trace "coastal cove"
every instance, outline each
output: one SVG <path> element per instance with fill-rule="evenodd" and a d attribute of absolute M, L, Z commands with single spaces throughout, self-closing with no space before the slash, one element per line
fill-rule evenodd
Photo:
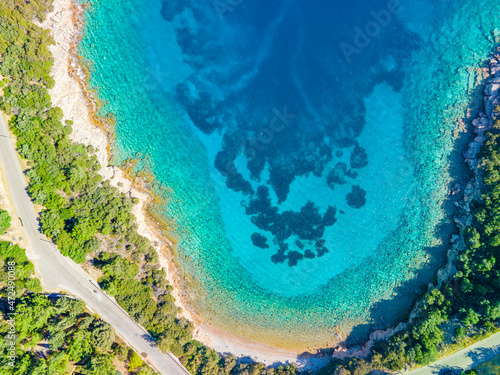
<path fill-rule="evenodd" d="M 282 93 L 289 78 L 299 95 L 280 98 L 269 106 L 249 98 L 254 114 L 231 112 L 233 108 L 245 107 L 233 93 L 259 79 L 255 69 L 267 75 L 266 60 L 277 54 L 274 42 L 265 43 L 254 61 L 251 53 L 246 59 L 257 64 L 246 72 L 228 57 L 226 68 L 214 56 L 197 55 L 188 42 L 189 35 L 199 35 L 204 27 L 218 37 L 216 45 L 224 51 L 248 51 L 224 38 L 230 30 L 244 28 L 253 9 L 237 9 L 223 22 L 193 2 L 194 15 L 186 8 L 153 4 L 134 1 L 117 10 L 105 1 L 91 3 L 85 13 L 86 27 L 79 50 L 90 69 L 90 86 L 104 103 L 99 114 L 116 118 L 113 164 L 135 158 L 155 176 L 153 191 L 166 202 L 156 206 L 154 211 L 176 229 L 166 235 L 176 239 L 176 262 L 183 276 L 191 281 L 182 294 L 196 321 L 250 340 L 295 351 L 333 346 L 343 341 L 353 326 L 363 326 L 358 339 L 366 339 L 369 330 L 397 323 L 408 311 L 407 307 L 377 312 L 384 320 L 372 321 L 372 308 L 384 301 L 396 301 L 386 306 L 409 306 L 431 279 L 444 259 L 436 229 L 444 219 L 443 206 L 449 182 L 449 154 L 453 150 L 457 120 L 463 118 L 471 94 L 484 77 L 478 65 L 487 58 L 495 43 L 495 17 L 481 18 L 480 13 L 490 5 L 457 4 L 449 8 L 437 0 L 416 11 L 412 2 L 402 3 L 402 10 L 354 63 L 339 62 L 338 68 L 360 78 L 340 86 L 347 108 L 358 113 L 328 111 L 312 101 L 323 100 L 302 84 L 303 40 L 309 40 L 306 25 L 297 31 L 298 44 L 282 50 L 295 56 L 293 67 L 278 79 L 277 90 Z M 279 174 L 278 153 L 300 137 L 305 137 L 302 154 L 311 156 L 313 164 L 292 156 L 295 165 L 306 164 L 291 183 L 259 184 L 290 179 Z M 246 25 L 256 30 L 277 30 L 296 17 L 293 5 L 286 1 L 268 14 L 268 29 L 261 25 Z M 364 11 L 341 9 L 358 14 L 351 24 L 341 25 L 340 40 L 371 19 L 370 9 L 386 9 L 383 1 Z M 279 118 L 273 136 L 265 134 L 269 147 L 253 147 L 260 156 L 248 159 L 253 151 L 245 146 L 261 128 L 270 130 L 274 115 Z M 200 60 L 214 63 L 214 71 L 235 69 L 233 83 L 203 76 Z M 390 50 L 377 55 L 374 50 L 399 32 L 405 46 L 391 41 Z M 290 228 L 301 216 L 317 223 L 305 231 Z M 367 197 L 360 208 L 345 198 L 356 192 Z M 476 12 L 482 23 L 475 33 L 464 33 L 475 19 L 469 12 Z M 255 231 L 259 228 L 275 228 L 289 216 L 286 232 Z M 318 133 L 299 133 L 307 121 L 318 124 Z M 465 35 L 458 48 L 444 49 L 456 35 Z M 209 15 L 202 27 L 194 25 L 200 13 Z M 238 128 L 239 116 L 247 117 L 245 128 Z M 208 90 L 216 84 L 221 88 L 218 93 Z M 201 103 L 211 103 L 212 108 L 200 108 Z M 395 293 L 405 284 L 405 295 Z M 228 129 L 219 127 L 223 118 Z M 207 123 L 196 117 L 203 113 Z M 339 116 L 352 119 L 344 123 Z M 133 54 L 133 66 L 127 63 Z"/>
<path fill-rule="evenodd" d="M 439 0 L 416 4 L 410 1 L 338 6 L 304 6 L 300 1 L 242 4 L 223 11 L 194 1 L 181 3 L 128 0 L 119 8 L 107 0 L 79 3 L 68 0 L 12 0 L 0 4 L 0 110 L 6 114 L 2 154 L 4 167 L 19 156 L 21 169 L 4 168 L 11 195 L 2 187 L 2 204 L 13 216 L 0 209 L 0 232 L 9 229 L 3 239 L 27 246 L 26 257 L 22 249 L 4 242 L 0 262 L 7 268 L 11 251 L 22 272 L 18 291 L 77 294 L 85 289 L 87 308 L 96 308 L 103 297 L 119 308 L 106 323 L 95 320 L 92 330 L 107 338 L 79 360 L 71 335 L 49 333 L 48 356 L 39 362 L 29 340 L 19 340 L 18 352 L 24 359 L 16 374 L 35 374 L 39 365 L 75 365 L 97 373 L 113 373 L 112 354 L 140 367 L 140 356 L 126 356 L 111 334 L 122 330 L 121 312 L 146 335 L 137 335 L 149 353 L 156 352 L 183 373 L 211 375 L 294 375 L 314 372 L 318 375 L 368 374 L 375 370 L 394 372 L 429 365 L 436 360 L 500 330 L 500 136 L 500 17 L 500 7 L 482 0 L 451 5 Z M 38 241 L 37 250 L 49 248 L 61 261 L 32 278 L 32 272 L 43 268 L 28 244 Z M 48 298 L 31 294 L 14 300 L 21 310 L 28 303 L 43 315 Z M 62 274 L 72 269 L 93 287 L 66 287 Z M 82 316 L 75 326 L 87 327 L 81 302 L 71 302 L 66 307 Z M 19 196 L 30 212 L 29 220 L 19 209 Z M 350 41 L 358 49 L 347 57 L 345 48 Z M 153 372 L 143 365 L 140 375 Z M 236 32 L 240 39 L 226 37 Z"/>

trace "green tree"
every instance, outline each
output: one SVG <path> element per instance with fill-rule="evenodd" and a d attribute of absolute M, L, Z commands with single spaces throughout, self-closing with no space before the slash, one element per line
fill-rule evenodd
<path fill-rule="evenodd" d="M 6 230 L 7 230 L 10 228 L 11 222 L 11 218 L 7 211 L 0 209 L 0 235 L 4 234 Z"/>
<path fill-rule="evenodd" d="M 462 315 L 461 321 L 465 326 L 470 327 L 478 323 L 479 321 L 479 315 L 471 308 L 466 309 L 461 307 L 460 311 L 461 317 Z"/>
<path fill-rule="evenodd" d="M 133 371 L 138 368 L 144 365 L 144 361 L 142 359 L 135 351 L 131 350 L 131 354 L 130 354 L 128 367 L 129 371 Z"/>
<path fill-rule="evenodd" d="M 98 323 L 94 324 L 92 334 L 93 344 L 97 347 L 101 349 L 106 351 L 110 349 L 113 342 L 114 342 L 115 336 L 114 331 L 111 326 L 107 323 L 100 321 Z"/>

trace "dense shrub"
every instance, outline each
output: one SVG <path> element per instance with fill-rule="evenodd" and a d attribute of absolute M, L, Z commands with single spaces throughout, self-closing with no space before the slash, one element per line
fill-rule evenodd
<path fill-rule="evenodd" d="M 0 235 L 4 234 L 6 230 L 8 230 L 10 227 L 11 222 L 11 218 L 7 211 L 0 209 Z"/>

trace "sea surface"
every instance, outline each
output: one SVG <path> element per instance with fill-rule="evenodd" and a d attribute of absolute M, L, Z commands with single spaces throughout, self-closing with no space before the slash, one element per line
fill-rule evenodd
<path fill-rule="evenodd" d="M 383 328 L 403 317 L 414 298 L 422 292 L 444 260 L 440 226 L 446 222 L 443 203 L 447 196 L 451 158 L 455 145 L 454 130 L 482 76 L 481 68 L 500 40 L 500 2 L 485 0 L 332 0 L 244 0 L 80 0 L 88 6 L 84 16 L 86 24 L 79 50 L 91 72 L 90 84 L 103 102 L 101 115 L 115 117 L 114 163 L 118 165 L 131 158 L 140 160 L 139 166 L 155 175 L 153 188 L 164 200 L 155 210 L 172 226 L 167 234 L 177 240 L 176 261 L 184 278 L 188 303 L 203 322 L 249 340 L 295 350 L 328 347 L 352 330 L 352 337 L 361 339 L 372 328 Z"/>

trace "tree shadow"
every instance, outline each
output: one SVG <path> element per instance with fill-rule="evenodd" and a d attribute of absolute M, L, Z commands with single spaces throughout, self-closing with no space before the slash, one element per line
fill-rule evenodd
<path fill-rule="evenodd" d="M 238 358 L 238 361 L 241 363 L 245 364 L 249 364 L 255 361 L 249 356 L 245 356 L 247 357 L 242 357 Z"/>
<path fill-rule="evenodd" d="M 471 351 L 468 353 L 468 357 L 473 361 L 473 363 L 472 367 L 475 367 L 485 362 L 489 361 L 495 357 L 500 354 L 500 345 L 498 345 L 488 348 L 483 348 L 485 347 L 475 349 Z"/>
<path fill-rule="evenodd" d="M 314 372 L 326 366 L 331 359 L 335 349 L 331 348 L 326 349 L 321 349 L 316 353 L 304 352 L 298 355 L 296 360 L 292 362 L 297 366 L 303 371 L 308 371 L 312 370 Z M 271 366 L 275 368 L 281 365 L 291 363 L 289 362 L 285 363 L 281 362 L 274 362 Z"/>
<path fill-rule="evenodd" d="M 427 367 L 429 370 L 431 374 L 442 375 L 450 375 L 449 371 L 452 371 L 453 375 L 459 375 L 463 373 L 464 371 L 465 370 L 458 366 L 452 366 L 441 364 L 432 364 Z"/>
<path fill-rule="evenodd" d="M 355 326 L 346 340 L 344 345 L 351 346 L 364 344 L 373 330 L 386 329 L 396 326 L 400 322 L 407 321 L 414 305 L 428 289 L 429 283 L 437 284 L 437 270 L 444 266 L 447 260 L 447 251 L 450 247 L 450 239 L 452 235 L 458 233 L 454 220 L 456 212 L 455 201 L 462 199 L 462 194 L 449 194 L 443 202 L 443 207 L 445 215 L 441 223 L 437 225 L 434 233 L 435 237 L 441 240 L 439 244 L 425 249 L 430 258 L 428 263 L 415 273 L 415 277 L 399 286 L 394 292 L 394 297 L 374 303 L 370 311 L 370 322 Z M 469 170 L 465 164 L 462 152 L 470 140 L 471 132 L 459 133 L 455 143 L 455 147 L 450 156 L 450 187 L 462 184 L 468 179 Z M 472 113 L 471 120 L 479 111 L 478 104 L 473 104 L 470 109 Z M 478 95 L 483 88 L 476 89 Z"/>
<path fill-rule="evenodd" d="M 140 336 L 147 342 L 148 342 L 151 347 L 157 347 L 156 342 L 153 336 L 149 334 L 144 334 Z"/>

